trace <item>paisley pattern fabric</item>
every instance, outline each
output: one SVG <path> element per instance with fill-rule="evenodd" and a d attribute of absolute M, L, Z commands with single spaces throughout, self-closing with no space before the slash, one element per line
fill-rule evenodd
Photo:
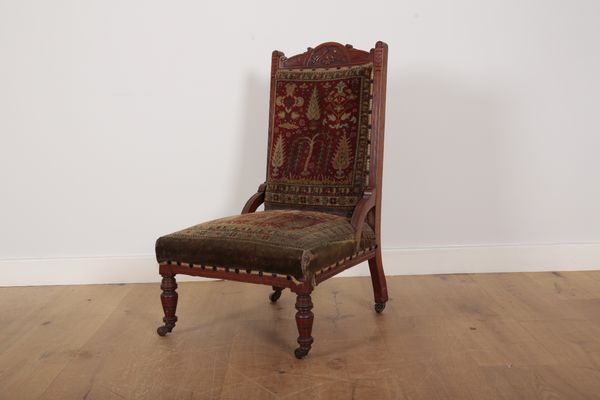
<path fill-rule="evenodd" d="M 264 272 L 287 275 L 301 281 L 312 281 L 315 273 L 322 269 L 375 245 L 374 233 L 369 225 L 365 224 L 359 247 L 354 238 L 354 230 L 347 218 L 323 212 L 291 210 L 273 210 L 239 215 L 215 220 L 197 225 L 159 238 L 156 243 L 156 255 L 159 263 L 170 262 L 218 267 L 247 269 Z"/>
<path fill-rule="evenodd" d="M 265 209 L 309 209 L 349 215 L 362 196 L 368 177 L 372 76 L 372 64 L 351 67 L 308 70 L 281 69 L 277 72 L 275 86 L 275 101 L 271 126 L 272 135 L 269 152 Z"/>

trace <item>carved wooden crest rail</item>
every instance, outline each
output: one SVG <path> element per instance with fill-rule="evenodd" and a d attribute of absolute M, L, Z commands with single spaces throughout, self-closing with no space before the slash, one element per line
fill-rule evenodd
<path fill-rule="evenodd" d="M 372 60 L 371 54 L 365 51 L 354 49 L 353 46 L 348 44 L 344 45 L 334 42 L 328 42 L 320 45 L 315 48 L 308 48 L 306 52 L 288 58 L 282 57 L 279 68 L 316 68 L 331 67 L 347 65 L 356 65 L 368 63 Z"/>

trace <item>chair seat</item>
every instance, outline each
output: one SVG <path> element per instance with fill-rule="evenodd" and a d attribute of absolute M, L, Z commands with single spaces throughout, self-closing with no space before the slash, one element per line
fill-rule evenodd
<path fill-rule="evenodd" d="M 348 218 L 323 212 L 296 210 L 272 210 L 232 216 L 203 223 L 159 238 L 156 243 L 156 255 L 159 263 L 177 263 L 226 268 L 238 268 L 243 271 L 249 270 L 292 277 L 300 281 L 310 281 L 317 272 L 351 256 L 375 247 L 375 236 L 371 227 L 365 222 L 361 242 L 358 248 L 354 235 L 354 230 Z"/>

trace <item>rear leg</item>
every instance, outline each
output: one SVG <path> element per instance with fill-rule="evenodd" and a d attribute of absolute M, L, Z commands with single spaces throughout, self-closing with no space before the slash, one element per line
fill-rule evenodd
<path fill-rule="evenodd" d="M 284 289 L 283 287 L 278 287 L 274 286 L 272 287 L 274 291 L 269 296 L 270 301 L 273 303 L 277 302 L 277 301 L 281 296 L 281 294 Z"/>
<path fill-rule="evenodd" d="M 375 256 L 368 261 L 374 291 L 375 311 L 380 314 L 384 309 L 388 298 L 386 278 L 384 272 L 381 254 L 381 250 L 377 248 Z"/>

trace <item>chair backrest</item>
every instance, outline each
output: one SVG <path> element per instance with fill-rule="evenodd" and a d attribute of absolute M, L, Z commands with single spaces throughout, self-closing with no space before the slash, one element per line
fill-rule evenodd
<path fill-rule="evenodd" d="M 380 206 L 387 57 L 387 44 L 379 42 L 368 52 L 334 42 L 327 42 L 298 55 L 287 58 L 280 52 L 274 51 L 272 57 L 267 174 L 267 184 L 265 194 L 265 209 L 304 209 L 328 212 L 349 216 L 366 191 L 374 194 Z"/>

